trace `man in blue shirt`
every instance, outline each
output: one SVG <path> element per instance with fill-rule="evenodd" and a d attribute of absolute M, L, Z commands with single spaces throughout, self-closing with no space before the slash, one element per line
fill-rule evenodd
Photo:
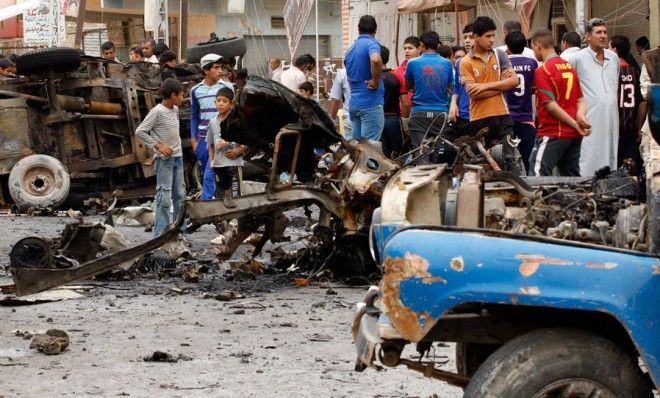
<path fill-rule="evenodd" d="M 449 113 L 449 117 L 453 124 L 454 135 L 458 137 L 469 133 L 470 107 L 470 98 L 461 81 L 460 76 L 460 66 L 461 58 L 457 58 L 454 70 L 454 85 L 452 91 L 452 98 Z M 463 36 L 465 49 L 468 54 L 472 47 L 473 43 L 472 32 L 472 24 L 467 24 L 463 30 Z"/>
<path fill-rule="evenodd" d="M 427 31 L 420 36 L 422 55 L 409 61 L 405 72 L 406 88 L 413 91 L 412 103 L 409 126 L 411 142 L 414 148 L 420 147 L 424 137 L 440 134 L 443 123 L 447 117 L 446 113 L 448 112 L 453 81 L 453 69 L 451 61 L 439 55 L 436 50 L 440 42 L 438 34 L 433 31 Z"/>
<path fill-rule="evenodd" d="M 353 138 L 357 139 L 364 138 L 374 140 L 380 140 L 384 124 L 383 104 L 384 100 L 384 87 L 381 81 L 382 60 L 380 53 L 380 44 L 374 38 L 377 27 L 376 19 L 370 15 L 363 15 L 358 22 L 359 37 L 345 55 L 344 62 L 350 87 L 351 97 L 349 108 Z"/>
<path fill-rule="evenodd" d="M 215 178 L 214 173 L 209 164 L 209 156 L 206 138 L 209 122 L 216 117 L 218 113 L 215 105 L 215 98 L 217 93 L 220 88 L 229 86 L 219 81 L 222 73 L 223 58 L 216 54 L 207 54 L 200 60 L 200 64 L 203 70 L 204 76 L 204 80 L 192 88 L 191 93 L 191 140 L 192 148 L 196 155 L 202 175 L 202 187 L 201 200 L 208 200 L 213 199 L 215 191 Z"/>

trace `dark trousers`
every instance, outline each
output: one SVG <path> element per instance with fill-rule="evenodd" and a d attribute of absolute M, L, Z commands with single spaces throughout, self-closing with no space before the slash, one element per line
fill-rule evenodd
<path fill-rule="evenodd" d="M 400 116 L 396 115 L 385 115 L 383 131 L 381 137 L 382 149 L 385 156 L 392 158 L 402 154 L 403 140 Z"/>
<path fill-rule="evenodd" d="M 529 158 L 534 147 L 536 138 L 536 128 L 532 125 L 525 123 L 515 122 L 513 128 L 515 137 L 521 140 L 518 146 L 518 150 L 522 158 L 523 163 L 525 167 L 525 174 L 528 174 L 530 170 Z"/>
<path fill-rule="evenodd" d="M 641 170 L 643 161 L 642 161 L 639 149 L 639 142 L 637 142 L 637 131 L 620 131 L 618 146 L 617 167 L 621 167 L 625 159 L 632 159 L 635 164 L 635 171 L 638 172 Z"/>
<path fill-rule="evenodd" d="M 486 145 L 486 149 L 498 144 L 502 144 L 502 153 L 503 169 L 517 175 L 523 174 L 519 162 L 519 154 L 517 148 L 513 145 L 511 141 L 515 136 L 513 127 L 514 123 L 509 115 L 489 117 L 473 121 L 470 124 L 473 134 L 477 134 L 482 128 L 489 128 L 488 132 L 485 137 Z"/>
<path fill-rule="evenodd" d="M 222 199 L 224 191 L 231 190 L 233 191 L 233 183 L 237 174 L 237 167 L 233 166 L 229 167 L 212 167 L 215 174 L 215 199 Z"/>
<path fill-rule="evenodd" d="M 568 139 L 564 138 L 539 137 L 536 141 L 534 148 L 530 157 L 530 163 L 531 169 L 529 175 L 536 176 L 548 176 L 553 175 L 553 170 L 556 166 L 560 176 L 580 176 L 579 164 L 581 143 L 582 138 Z"/>

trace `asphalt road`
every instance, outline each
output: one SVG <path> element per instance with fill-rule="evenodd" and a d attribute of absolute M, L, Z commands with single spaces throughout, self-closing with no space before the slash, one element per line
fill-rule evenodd
<path fill-rule="evenodd" d="M 180 277 L 144 278 L 121 281 L 89 281 L 80 298 L 57 302 L 0 308 L 0 396 L 13 397 L 107 396 L 230 397 L 264 396 L 285 397 L 430 397 L 461 397 L 462 390 L 404 368 L 389 368 L 379 372 L 369 369 L 361 374 L 353 370 L 355 354 L 350 335 L 350 326 L 355 303 L 361 299 L 368 287 L 348 287 L 326 282 L 304 287 L 293 286 L 286 277 L 267 275 L 243 281 L 229 280 L 219 271 L 203 275 L 199 283 L 186 283 Z M 55 236 L 73 219 L 64 217 L 0 217 L 0 266 L 7 266 L 10 246 L 24 236 Z M 16 331 L 43 331 L 52 328 L 68 331 L 71 341 L 69 349 L 58 355 L 48 356 L 29 348 L 30 341 L 16 335 Z M 216 234 L 211 226 L 189 236 L 195 253 L 208 253 L 209 242 Z M 447 370 L 455 369 L 453 347 L 435 347 L 435 356 Z M 148 239 L 150 235 L 141 228 L 119 226 L 118 230 L 135 243 Z M 146 362 L 142 359 L 155 351 L 163 351 L 181 359 L 174 363 Z M 226 302 L 207 297 L 229 288 L 239 293 L 239 299 Z M 403 356 L 413 357 L 414 347 L 408 347 Z M 0 284 L 9 283 L 10 279 L 6 273 L 0 279 Z"/>

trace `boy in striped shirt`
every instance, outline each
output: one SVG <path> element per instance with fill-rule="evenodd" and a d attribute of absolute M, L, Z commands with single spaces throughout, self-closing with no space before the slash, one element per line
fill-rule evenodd
<path fill-rule="evenodd" d="M 577 74 L 570 63 L 559 57 L 554 50 L 554 40 L 552 32 L 546 28 L 540 28 L 532 35 L 532 46 L 538 60 L 543 62 L 542 66 L 538 67 L 535 72 L 536 95 L 538 118 L 537 138 L 530 160 L 530 175 L 541 176 L 552 175 L 555 165 L 561 176 L 580 176 L 579 162 L 582 137 L 589 136 L 591 127 L 586 115 L 586 106 Z"/>
<path fill-rule="evenodd" d="M 184 99 L 184 89 L 179 81 L 169 77 L 163 83 L 161 87 L 162 102 L 154 107 L 150 111 L 138 127 L 135 134 L 147 147 L 154 151 L 154 166 L 156 173 L 155 220 L 153 229 L 154 237 L 159 236 L 164 229 L 177 218 L 183 206 L 185 198 L 185 187 L 183 169 L 181 142 L 179 131 L 179 107 Z M 169 212 L 172 206 L 174 213 Z"/>

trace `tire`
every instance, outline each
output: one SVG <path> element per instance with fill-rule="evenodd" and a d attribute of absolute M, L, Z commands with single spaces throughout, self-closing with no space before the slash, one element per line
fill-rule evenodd
<path fill-rule="evenodd" d="M 585 331 L 563 328 L 538 330 L 516 337 L 494 352 L 479 368 L 472 378 L 465 392 L 465 398 L 488 397 L 532 398 L 561 396 L 576 397 L 598 396 L 602 398 L 609 397 L 653 397 L 651 389 L 640 369 L 626 352 L 609 340 Z"/>
<path fill-rule="evenodd" d="M 50 69 L 57 73 L 65 73 L 77 69 L 81 63 L 81 57 L 80 53 L 77 49 L 62 47 L 56 47 L 52 48 L 45 48 L 32 51 L 18 57 L 16 63 L 17 73 L 20 75 L 25 75 L 44 74 Z"/>
<path fill-rule="evenodd" d="M 247 49 L 245 41 L 243 38 L 236 37 L 234 38 L 224 39 L 220 41 L 202 44 L 197 46 L 188 48 L 186 51 L 186 61 L 189 63 L 199 63 L 202 57 L 208 54 L 212 53 L 220 55 L 226 58 L 241 57 L 245 55 Z"/>
<path fill-rule="evenodd" d="M 456 361 L 457 373 L 461 375 L 471 377 L 477 371 L 479 367 L 500 345 L 492 344 L 468 343 L 458 342 L 460 343 L 456 343 Z"/>
<path fill-rule="evenodd" d="M 30 155 L 20 160 L 11 170 L 8 183 L 10 196 L 20 210 L 26 210 L 31 207 L 37 209 L 54 208 L 63 203 L 69 194 L 70 186 L 70 176 L 60 161 L 48 155 Z"/>

